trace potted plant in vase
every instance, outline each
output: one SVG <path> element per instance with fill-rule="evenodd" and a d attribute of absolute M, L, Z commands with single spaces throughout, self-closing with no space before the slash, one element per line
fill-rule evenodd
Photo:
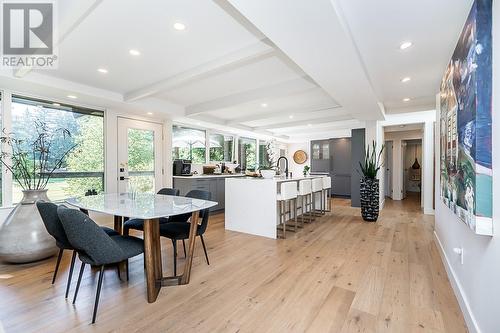
<path fill-rule="evenodd" d="M 376 222 L 379 215 L 379 180 L 377 177 L 378 172 L 382 166 L 381 161 L 381 156 L 384 149 L 384 144 L 377 155 L 375 140 L 372 143 L 372 149 L 368 145 L 366 152 L 364 161 L 359 163 L 361 172 L 360 189 L 361 209 L 362 217 L 365 221 Z"/>
<path fill-rule="evenodd" d="M 46 187 L 54 172 L 62 167 L 66 157 L 76 146 L 69 139 L 71 135 L 70 130 L 63 128 L 54 128 L 42 121 L 37 120 L 34 125 L 36 133 L 34 140 L 30 142 L 17 137 L 11 133 L 4 133 L 0 138 L 3 148 L 0 157 L 0 161 L 7 171 L 11 173 L 14 181 L 22 188 L 23 198 L 10 213 L 0 228 L 0 260 L 12 263 L 25 263 L 47 258 L 56 252 L 55 241 L 47 232 L 35 205 L 36 200 L 48 200 Z"/>

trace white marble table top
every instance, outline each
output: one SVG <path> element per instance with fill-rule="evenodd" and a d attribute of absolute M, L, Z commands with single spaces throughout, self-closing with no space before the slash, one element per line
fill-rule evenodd
<path fill-rule="evenodd" d="M 177 196 L 162 195 L 146 193 L 138 193 L 134 196 L 130 193 L 105 193 L 103 194 L 66 199 L 67 203 L 76 207 L 92 211 L 99 212 L 111 215 L 145 219 L 152 219 L 177 215 L 194 212 L 215 206 L 217 202 Z"/>

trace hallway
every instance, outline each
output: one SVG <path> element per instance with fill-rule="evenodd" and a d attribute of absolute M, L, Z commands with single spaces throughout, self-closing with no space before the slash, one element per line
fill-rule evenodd
<path fill-rule="evenodd" d="M 144 295 L 143 259 L 140 255 L 132 260 L 130 282 L 119 281 L 113 268 L 105 272 L 98 324 L 89 327 L 88 318 L 92 308 L 95 289 L 96 271 L 85 273 L 77 304 L 72 306 L 71 301 L 64 299 L 65 282 L 70 254 L 66 253 L 56 285 L 50 285 L 55 257 L 36 264 L 0 266 L 3 277 L 0 281 L 0 319 L 7 332 L 66 332 L 87 329 L 91 331 L 164 332 L 304 332 L 466 332 L 465 324 L 432 236 L 434 217 L 422 215 L 418 202 L 410 199 L 399 202 L 388 200 L 377 224 L 362 222 L 358 209 L 350 208 L 350 200 L 338 199 L 333 200 L 334 211 L 284 240 L 273 240 L 224 230 L 223 214 L 212 215 L 206 237 L 211 266 L 205 263 L 200 243 L 196 243 L 192 280 L 189 286 L 163 288 L 156 304 L 147 304 Z M 164 270 L 171 270 L 171 245 L 162 240 Z"/>

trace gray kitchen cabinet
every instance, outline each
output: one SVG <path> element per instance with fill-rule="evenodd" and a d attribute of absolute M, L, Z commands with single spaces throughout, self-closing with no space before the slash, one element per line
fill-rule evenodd
<path fill-rule="evenodd" d="M 225 181 L 226 177 L 219 177 L 203 176 L 201 177 L 174 177 L 173 182 L 173 187 L 179 190 L 181 196 L 186 195 L 189 191 L 194 190 L 200 190 L 207 191 L 211 193 L 211 200 L 217 202 L 219 204 L 209 209 L 212 211 L 217 211 L 221 210 L 225 208 Z"/>

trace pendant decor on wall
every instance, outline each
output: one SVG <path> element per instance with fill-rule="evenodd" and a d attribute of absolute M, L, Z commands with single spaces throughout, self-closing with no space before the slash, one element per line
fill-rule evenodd
<path fill-rule="evenodd" d="M 492 100 L 492 0 L 476 0 L 473 5 L 461 34 L 459 40 L 441 83 L 440 100 L 440 196 L 446 206 L 477 234 L 492 235 L 493 231 L 492 214 Z"/>
<path fill-rule="evenodd" d="M 301 150 L 298 150 L 294 153 L 293 158 L 296 164 L 302 164 L 306 162 L 307 160 L 307 154 L 305 151 Z"/>

